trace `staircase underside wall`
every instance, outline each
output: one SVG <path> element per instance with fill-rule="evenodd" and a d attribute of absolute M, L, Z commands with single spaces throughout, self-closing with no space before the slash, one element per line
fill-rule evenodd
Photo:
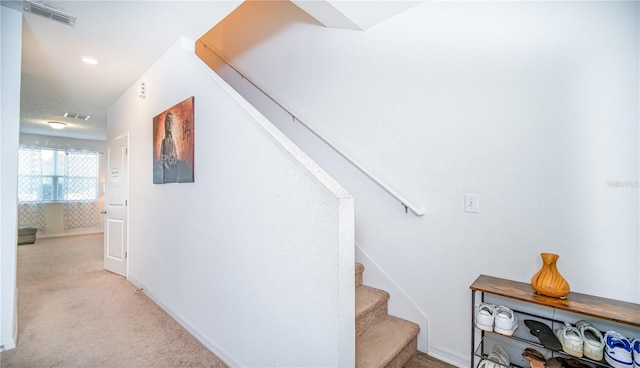
<path fill-rule="evenodd" d="M 140 78 L 147 83 L 147 98 L 137 98 L 136 83 L 109 109 L 109 125 L 118 131 L 126 121 L 130 139 L 130 227 L 129 276 L 173 316 L 231 366 L 352 366 L 354 361 L 353 267 L 354 257 L 353 201 L 351 196 L 286 138 L 193 54 L 175 45 Z M 153 185 L 151 174 L 151 123 L 154 116 L 190 96 L 195 96 L 195 183 Z"/>

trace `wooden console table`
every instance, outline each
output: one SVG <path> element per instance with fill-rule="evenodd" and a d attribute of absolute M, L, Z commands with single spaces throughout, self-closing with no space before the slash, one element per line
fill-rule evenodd
<path fill-rule="evenodd" d="M 478 356 L 475 352 L 475 298 L 477 292 L 481 293 L 481 301 L 484 301 L 485 293 L 510 299 L 565 311 L 595 318 L 600 320 L 614 322 L 635 327 L 640 327 L 640 304 L 633 303 L 572 292 L 564 299 L 550 297 L 537 294 L 530 284 L 484 275 L 480 275 L 470 286 L 472 296 L 471 315 L 471 366 L 474 367 L 474 358 Z M 607 366 L 607 362 L 597 362 L 597 364 Z"/>

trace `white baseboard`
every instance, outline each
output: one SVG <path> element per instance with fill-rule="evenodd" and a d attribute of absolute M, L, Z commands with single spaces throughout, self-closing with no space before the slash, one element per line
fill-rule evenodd
<path fill-rule="evenodd" d="M 149 290 L 145 289 L 143 284 L 137 280 L 131 277 L 126 278 L 139 289 L 170 316 L 209 350 L 230 367 L 244 368 L 246 366 L 242 364 L 229 353 L 217 344 L 208 340 L 199 330 L 188 322 L 178 314 L 170 310 L 167 306 L 160 302 L 156 296 L 151 292 Z"/>
<path fill-rule="evenodd" d="M 16 348 L 16 338 L 13 338 L 13 339 L 0 343 L 0 352 L 6 351 L 9 350 Z"/>
<path fill-rule="evenodd" d="M 14 328 L 13 332 L 12 341 L 8 348 L 14 349 L 16 346 L 18 338 L 18 329 L 19 331 L 18 324 L 18 300 L 19 296 L 18 287 L 16 286 L 14 293 Z"/>
<path fill-rule="evenodd" d="M 18 287 L 15 288 L 14 303 L 13 328 L 12 337 L 10 340 L 0 342 L 0 352 L 16 348 L 16 345 L 18 337 L 18 312 L 17 314 L 18 308 Z"/>
<path fill-rule="evenodd" d="M 47 238 L 51 238 L 71 236 L 82 235 L 97 234 L 105 232 L 103 228 L 89 228 L 81 230 L 73 231 L 73 230 L 61 233 L 47 234 L 36 234 L 36 239 L 43 238 L 41 239 Z"/>
<path fill-rule="evenodd" d="M 462 355 L 437 346 L 437 345 L 430 344 L 428 350 L 428 355 L 432 357 L 461 368 L 465 368 L 470 366 L 470 356 L 466 355 Z"/>

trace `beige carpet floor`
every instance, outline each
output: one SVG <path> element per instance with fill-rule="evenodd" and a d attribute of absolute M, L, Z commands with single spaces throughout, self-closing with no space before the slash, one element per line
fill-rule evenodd
<path fill-rule="evenodd" d="M 122 277 L 103 270 L 103 234 L 56 238 L 38 239 L 35 244 L 18 246 L 17 282 L 18 286 L 18 339 L 16 348 L 0 353 L 0 364 L 1 368 L 20 367 L 133 367 L 227 367 L 222 361 L 209 351 L 167 314 L 141 292 L 136 292 L 135 286 Z"/>

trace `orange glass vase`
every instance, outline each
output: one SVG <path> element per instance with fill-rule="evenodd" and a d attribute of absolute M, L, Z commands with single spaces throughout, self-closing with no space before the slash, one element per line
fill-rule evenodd
<path fill-rule="evenodd" d="M 531 285 L 537 293 L 547 296 L 561 298 L 565 298 L 570 292 L 570 287 L 568 283 L 558 271 L 556 265 L 559 255 L 550 253 L 540 253 L 543 261 L 542 268 L 531 278 Z"/>

